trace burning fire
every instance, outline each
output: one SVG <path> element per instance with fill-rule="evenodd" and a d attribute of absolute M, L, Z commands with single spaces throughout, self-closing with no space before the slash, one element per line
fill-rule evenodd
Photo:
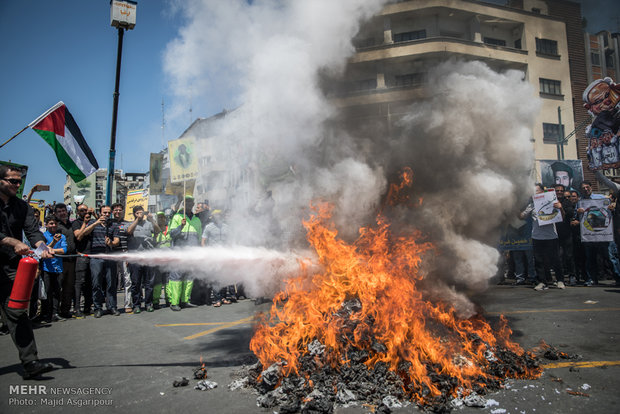
<path fill-rule="evenodd" d="M 339 239 L 337 230 L 330 223 L 331 207 L 323 203 L 314 208 L 314 213 L 304 224 L 309 242 L 317 254 L 322 271 L 313 275 L 300 275 L 288 281 L 285 290 L 276 296 L 269 317 L 263 317 L 249 346 L 265 369 L 279 363 L 280 379 L 293 375 L 306 379 L 304 387 L 313 388 L 312 373 L 302 361 L 312 355 L 314 369 L 324 366 L 339 370 L 351 363 L 352 355 L 358 360 L 360 350 L 365 356 L 361 360 L 369 370 L 381 363 L 401 378 L 404 395 L 421 405 L 429 404 L 443 393 L 454 397 L 468 394 L 471 390 L 484 388 L 488 384 L 502 384 L 505 377 L 532 378 L 539 376 L 541 371 L 529 353 L 510 340 L 511 331 L 503 317 L 496 331 L 480 315 L 464 320 L 457 317 L 453 308 L 443 303 L 433 303 L 425 297 L 418 284 L 426 276 L 420 268 L 424 255 L 435 252 L 430 242 L 418 242 L 423 236 L 417 232 L 407 236 L 396 236 L 390 229 L 390 223 L 383 214 L 379 214 L 376 226 L 360 229 L 359 238 L 351 245 Z M 398 195 L 402 187 L 411 185 L 411 170 L 405 170 L 400 186 L 391 186 L 388 200 L 407 203 L 407 199 Z M 322 351 L 320 357 L 312 349 L 318 345 Z"/>

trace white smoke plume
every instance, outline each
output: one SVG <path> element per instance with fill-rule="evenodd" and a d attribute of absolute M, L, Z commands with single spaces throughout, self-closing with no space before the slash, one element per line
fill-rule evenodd
<path fill-rule="evenodd" d="M 339 113 L 327 97 L 325 78 L 336 79 L 344 74 L 348 58 L 355 52 L 351 42 L 362 22 L 381 10 L 384 0 L 322 0 L 285 2 L 276 0 L 191 0 L 179 4 L 189 21 L 176 39 L 168 45 L 164 64 L 181 106 L 190 97 L 197 108 L 202 100 L 220 99 L 238 108 L 209 127 L 209 144 L 228 156 L 229 168 L 256 173 L 245 187 L 240 185 L 231 205 L 219 206 L 229 209 L 228 221 L 236 243 L 282 249 L 304 245 L 301 222 L 312 202 L 327 200 L 335 205 L 334 221 L 343 237 L 353 238 L 360 226 L 371 223 L 387 187 L 388 178 L 407 165 L 414 171 L 414 194 L 423 200 L 420 207 L 398 211 L 393 220 L 422 229 L 437 246 L 437 256 L 426 264 L 429 279 L 440 279 L 433 288 L 435 295 L 466 303 L 464 295 L 454 293 L 454 288 L 482 289 L 497 270 L 498 253 L 495 249 L 501 225 L 510 219 L 532 190 L 533 149 L 530 140 L 532 126 L 540 104 L 520 71 L 497 73 L 481 62 L 448 62 L 429 70 L 429 98 L 411 107 L 395 126 L 399 132 L 390 137 L 372 132 L 381 128 L 349 128 L 339 121 Z M 266 189 L 272 191 L 273 199 L 258 201 Z M 471 306 L 461 303 L 462 314 L 471 313 Z"/>

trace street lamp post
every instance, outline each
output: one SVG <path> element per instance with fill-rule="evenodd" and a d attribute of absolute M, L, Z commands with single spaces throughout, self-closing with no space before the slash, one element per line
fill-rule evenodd
<path fill-rule="evenodd" d="M 115 88 L 113 96 L 113 109 L 108 170 L 106 196 L 106 205 L 111 205 L 112 201 L 112 190 L 114 178 L 116 133 L 119 95 L 120 75 L 122 52 L 123 37 L 125 29 L 130 30 L 135 27 L 136 20 L 137 2 L 129 0 L 111 0 L 111 26 L 118 28 L 118 37 L 116 71 Z"/>

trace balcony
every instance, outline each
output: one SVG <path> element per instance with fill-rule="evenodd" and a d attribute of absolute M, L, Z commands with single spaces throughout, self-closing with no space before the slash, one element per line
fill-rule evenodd
<path fill-rule="evenodd" d="M 493 45 L 452 37 L 432 37 L 423 39 L 376 46 L 362 50 L 350 59 L 350 63 L 360 63 L 378 61 L 397 61 L 411 58 L 412 54 L 421 59 L 444 59 L 454 56 L 469 60 L 473 59 L 499 61 L 504 61 L 516 67 L 525 68 L 528 62 L 528 51 L 504 46 Z"/>

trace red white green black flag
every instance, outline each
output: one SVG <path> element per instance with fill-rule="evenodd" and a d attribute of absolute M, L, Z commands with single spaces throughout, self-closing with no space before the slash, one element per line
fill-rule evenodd
<path fill-rule="evenodd" d="M 36 132 L 52 147 L 61 166 L 72 179 L 76 182 L 83 180 L 98 169 L 98 164 L 91 150 L 87 144 L 77 124 L 63 102 L 61 101 L 55 105 L 27 126 L 31 128 Z"/>

